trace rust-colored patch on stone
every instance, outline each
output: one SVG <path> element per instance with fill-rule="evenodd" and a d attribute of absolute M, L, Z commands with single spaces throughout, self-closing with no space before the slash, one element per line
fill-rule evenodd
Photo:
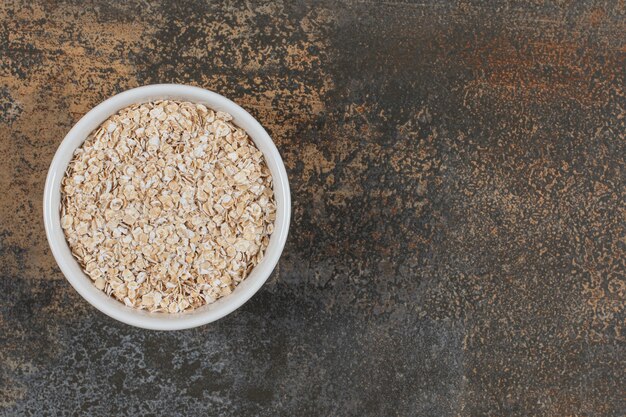
<path fill-rule="evenodd" d="M 499 95 L 502 100 L 510 99 L 523 100 L 527 102 L 550 102 L 556 99 L 575 100 L 584 105 L 592 105 L 602 103 L 608 99 L 610 92 L 600 84 L 613 81 L 620 76 L 614 70 L 624 66 L 624 57 L 615 56 L 601 57 L 610 61 L 598 66 L 599 53 L 592 48 L 581 49 L 579 42 L 521 38 L 512 39 L 501 36 L 480 44 L 478 48 L 463 53 L 463 61 L 469 69 L 476 72 L 476 79 L 466 85 L 467 94 L 480 94 L 481 90 L 492 91 Z"/>
<path fill-rule="evenodd" d="M 601 8 L 595 8 L 589 15 L 589 23 L 594 27 L 598 27 L 607 16 L 606 11 Z"/>

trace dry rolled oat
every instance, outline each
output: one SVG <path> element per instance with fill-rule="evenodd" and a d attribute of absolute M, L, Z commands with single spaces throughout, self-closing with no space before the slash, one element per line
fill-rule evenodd
<path fill-rule="evenodd" d="M 131 307 L 157 312 L 175 313 L 199 307 L 231 293 L 262 258 L 272 232 L 276 211 L 270 173 L 262 155 L 244 131 L 233 124 L 230 114 L 213 111 L 200 104 L 171 101 L 158 101 L 127 107 L 107 120 L 76 150 L 62 183 L 61 223 L 73 254 L 96 287 Z"/>

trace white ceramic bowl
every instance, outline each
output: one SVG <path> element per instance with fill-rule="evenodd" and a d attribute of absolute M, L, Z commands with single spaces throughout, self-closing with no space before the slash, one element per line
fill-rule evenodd
<path fill-rule="evenodd" d="M 291 207 L 290 193 L 287 174 L 279 153 L 268 133 L 249 113 L 235 103 L 216 93 L 196 87 L 172 84 L 161 84 L 141 87 L 129 90 L 110 98 L 89 111 L 69 132 L 60 145 L 49 168 L 44 193 L 44 219 L 47 237 L 53 254 L 63 274 L 80 295 L 100 311 L 115 319 L 133 326 L 158 330 L 174 330 L 194 327 L 212 322 L 230 313 L 242 305 L 257 292 L 270 275 L 277 263 L 285 245 L 290 221 Z M 224 111 L 232 115 L 235 124 L 244 129 L 264 155 L 272 175 L 277 209 L 275 227 L 263 259 L 243 282 L 239 284 L 231 294 L 218 300 L 214 303 L 186 313 L 151 313 L 130 308 L 97 289 L 83 271 L 72 255 L 60 224 L 60 184 L 75 149 L 81 145 L 88 135 L 110 116 L 121 109 L 133 104 L 151 101 L 160 99 L 172 99 L 201 103 L 212 109 Z"/>

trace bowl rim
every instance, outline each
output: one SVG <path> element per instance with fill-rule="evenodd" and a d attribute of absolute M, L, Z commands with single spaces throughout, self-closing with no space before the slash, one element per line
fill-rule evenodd
<path fill-rule="evenodd" d="M 71 128 L 59 145 L 48 170 L 43 196 L 43 211 L 46 234 L 51 251 L 64 276 L 81 296 L 97 309 L 112 318 L 132 326 L 154 330 L 180 330 L 207 324 L 223 317 L 237 309 L 252 297 L 268 279 L 278 262 L 286 242 L 291 216 L 291 199 L 287 173 L 279 152 L 270 136 L 256 119 L 240 106 L 222 95 L 200 87 L 178 84 L 153 84 L 126 90 L 107 99 L 91 109 Z M 123 108 L 133 104 L 168 98 L 202 103 L 215 110 L 223 110 L 232 115 L 235 123 L 246 131 L 251 139 L 262 152 L 271 171 L 277 207 L 277 213 L 273 232 L 263 259 L 231 294 L 212 303 L 186 313 L 151 313 L 129 307 L 96 288 L 80 267 L 72 255 L 60 224 L 60 184 L 75 149 L 81 145 L 90 133 L 110 116 Z"/>

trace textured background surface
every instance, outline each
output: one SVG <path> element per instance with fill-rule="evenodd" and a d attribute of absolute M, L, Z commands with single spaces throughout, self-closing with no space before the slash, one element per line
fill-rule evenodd
<path fill-rule="evenodd" d="M 477 415 L 620 416 L 626 415 L 626 118 L 626 8 L 624 1 L 370 2 L 345 1 L 256 3 L 142 2 L 124 5 L 112 0 L 84 2 L 2 2 L 0 9 L 0 351 L 0 415 L 370 415 L 473 416 Z M 42 192 L 48 163 L 67 130 L 91 107 L 123 89 L 157 82 L 177 82 L 207 87 L 231 98 L 253 113 L 273 136 L 288 168 L 293 194 L 293 223 L 284 255 L 270 282 L 244 307 L 221 321 L 193 330 L 170 333 L 143 331 L 115 322 L 86 304 L 62 277 L 47 247 L 42 224 Z"/>

